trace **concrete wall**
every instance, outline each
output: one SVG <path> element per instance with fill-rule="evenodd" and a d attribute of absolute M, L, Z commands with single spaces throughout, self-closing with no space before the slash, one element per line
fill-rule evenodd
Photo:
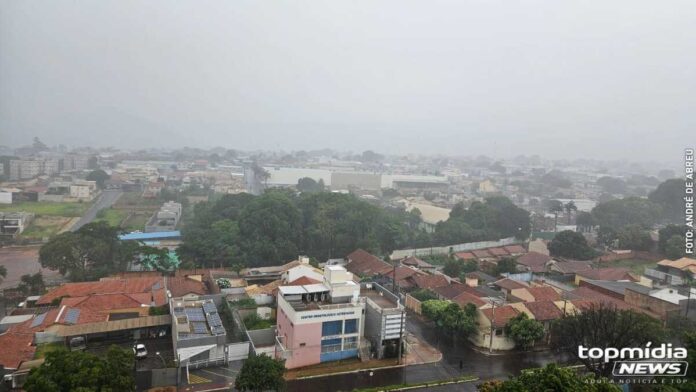
<path fill-rule="evenodd" d="M 669 314 L 680 312 L 680 306 L 651 296 L 639 293 L 630 289 L 626 289 L 624 293 L 624 301 L 631 305 L 633 305 L 649 311 L 658 315 L 662 320 L 666 320 Z"/>
<path fill-rule="evenodd" d="M 405 307 L 413 311 L 417 314 L 422 314 L 421 307 L 421 302 L 415 298 L 408 294 L 406 294 L 405 297 Z"/>
<path fill-rule="evenodd" d="M 440 247 L 394 250 L 390 256 L 391 261 L 411 256 L 421 256 L 447 254 L 451 252 L 457 252 L 509 245 L 511 245 L 520 242 L 513 237 L 509 237 L 495 241 L 489 241 L 466 243 Z"/>
<path fill-rule="evenodd" d="M 285 347 L 289 352 L 286 357 L 286 368 L 290 369 L 320 363 L 321 348 L 322 322 L 316 322 L 295 327 L 282 309 L 278 312 L 277 319 L 278 336 L 282 337 L 282 341 Z"/>

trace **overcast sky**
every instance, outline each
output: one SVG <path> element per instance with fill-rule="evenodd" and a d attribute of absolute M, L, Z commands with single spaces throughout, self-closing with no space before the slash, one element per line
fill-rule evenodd
<path fill-rule="evenodd" d="M 357 151 L 369 149 L 387 153 L 413 152 L 505 156 L 536 153 L 547 157 L 642 158 L 672 160 L 696 142 L 696 0 L 557 1 L 431 0 L 360 1 L 156 0 L 47 1 L 7 0 L 0 2 L 0 145 L 26 145 L 37 135 L 48 144 L 139 147 L 220 146 L 239 149 L 309 149 L 325 147 Z"/>

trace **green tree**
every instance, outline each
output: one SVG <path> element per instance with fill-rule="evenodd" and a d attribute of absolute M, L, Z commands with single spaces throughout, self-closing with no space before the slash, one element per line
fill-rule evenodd
<path fill-rule="evenodd" d="M 683 221 L 684 209 L 684 198 L 686 194 L 685 180 L 676 178 L 667 180 L 658 185 L 658 187 L 648 195 L 649 200 L 661 206 L 664 218 L 674 222 Z"/>
<path fill-rule="evenodd" d="M 23 387 L 27 392 L 31 392 L 112 391 L 135 391 L 135 382 L 133 377 L 134 357 L 132 351 L 113 346 L 108 351 L 105 357 L 101 358 L 89 353 L 81 351 L 69 351 L 63 348 L 48 352 L 42 365 L 30 371 L 28 378 Z"/>
<path fill-rule="evenodd" d="M 496 275 L 500 275 L 504 273 L 513 273 L 517 272 L 517 264 L 514 258 L 504 257 L 497 261 L 497 263 L 494 271 Z"/>
<path fill-rule="evenodd" d="M 39 261 L 43 267 L 55 270 L 75 281 L 93 280 L 115 271 L 124 271 L 128 263 L 134 259 L 138 252 L 139 245 L 129 241 L 124 243 L 118 239 L 118 230 L 103 222 L 96 222 L 85 225 L 75 232 L 64 232 L 54 237 L 41 247 L 39 254 Z"/>
<path fill-rule="evenodd" d="M 629 197 L 622 199 L 618 199 L 599 204 L 593 208 L 592 214 L 596 223 L 600 226 L 606 226 L 614 228 L 618 228 L 629 225 L 639 225 L 645 228 L 650 228 L 659 221 L 661 213 L 661 207 L 649 200 L 636 197 Z"/>
<path fill-rule="evenodd" d="M 435 323 L 436 327 L 442 332 L 446 334 L 455 340 L 459 337 L 464 337 L 468 336 L 476 330 L 476 307 L 469 303 L 463 310 L 458 304 L 440 300 L 427 300 L 421 303 L 422 314 Z"/>
<path fill-rule="evenodd" d="M 677 235 L 673 235 L 666 243 L 665 251 L 665 255 L 670 259 L 675 260 L 681 258 L 685 256 L 685 240 L 683 236 Z"/>
<path fill-rule="evenodd" d="M 279 391 L 284 389 L 284 382 L 283 375 L 285 371 L 284 361 L 271 358 L 265 354 L 255 356 L 250 356 L 244 363 L 235 381 L 235 389 L 242 391 L 254 391 L 258 392 L 270 390 Z"/>
<path fill-rule="evenodd" d="M 666 254 L 666 249 L 667 241 L 676 235 L 683 237 L 686 237 L 687 226 L 683 225 L 676 225 L 670 224 L 659 230 L 658 235 L 659 233 L 658 247 L 659 251 Z"/>
<path fill-rule="evenodd" d="M 649 250 L 653 243 L 649 233 L 641 227 L 637 225 L 630 225 L 624 227 L 618 231 L 617 236 L 620 249 L 627 249 L 645 251 Z"/>
<path fill-rule="evenodd" d="M 478 392 L 526 392 L 549 391 L 588 392 L 620 392 L 621 390 L 617 385 L 605 382 L 597 382 L 590 376 L 580 376 L 575 370 L 567 368 L 562 368 L 555 364 L 550 364 L 541 369 L 525 370 L 517 377 L 512 377 L 508 380 L 504 381 L 488 381 L 478 385 Z"/>
<path fill-rule="evenodd" d="M 35 295 L 39 295 L 44 294 L 45 290 L 45 283 L 41 272 L 34 274 L 25 274 L 20 277 L 20 283 L 18 286 L 19 291 L 26 296 Z"/>
<path fill-rule="evenodd" d="M 104 188 L 105 181 L 109 179 L 110 177 L 106 172 L 100 169 L 99 169 L 91 171 L 86 178 L 89 181 L 95 181 L 97 185 L 100 189 Z"/>
<path fill-rule="evenodd" d="M 435 300 L 437 299 L 437 295 L 431 291 L 427 289 L 417 289 L 410 293 L 409 294 L 413 297 L 422 302 L 431 300 Z"/>
<path fill-rule="evenodd" d="M 520 314 L 509 320 L 505 327 L 506 335 L 510 337 L 515 343 L 519 347 L 523 349 L 527 349 L 533 346 L 533 344 L 544 336 L 544 328 L 541 323 L 528 317 L 526 313 L 520 313 Z"/>
<path fill-rule="evenodd" d="M 574 202 L 574 201 L 571 200 L 567 203 L 563 205 L 564 209 L 567 214 L 567 222 L 570 226 L 571 222 L 572 213 L 577 212 L 577 207 Z"/>
<path fill-rule="evenodd" d="M 613 361 L 605 363 L 603 359 L 580 358 L 577 348 L 581 345 L 585 347 L 609 347 L 621 349 L 627 347 L 640 347 L 651 341 L 654 346 L 664 340 L 665 332 L 659 320 L 654 319 L 647 315 L 629 310 L 618 310 L 615 306 L 604 303 L 584 309 L 581 313 L 569 314 L 558 320 L 552 326 L 552 346 L 564 352 L 581 363 L 597 376 L 610 376 L 613 366 Z"/>
<path fill-rule="evenodd" d="M 320 192 L 324 191 L 324 183 L 322 178 L 318 182 L 311 178 L 307 177 L 303 177 L 298 180 L 297 190 L 301 192 Z"/>
<path fill-rule="evenodd" d="M 442 271 L 445 274 L 453 278 L 457 278 L 461 274 L 463 265 L 461 261 L 452 259 L 449 259 L 445 264 Z"/>
<path fill-rule="evenodd" d="M 626 193 L 626 183 L 622 180 L 623 179 L 605 176 L 597 179 L 597 184 L 606 192 L 612 194 L 622 194 Z"/>
<path fill-rule="evenodd" d="M 582 234 L 567 230 L 559 233 L 555 236 L 548 246 L 551 255 L 555 257 L 562 257 L 581 260 L 588 260 L 595 256 L 595 252 L 589 247 L 585 238 Z"/>
<path fill-rule="evenodd" d="M 564 208 L 563 203 L 558 200 L 550 200 L 548 203 L 548 211 L 554 215 L 554 231 L 556 230 L 558 219 L 558 214 L 562 212 L 563 212 Z"/>
<path fill-rule="evenodd" d="M 594 220 L 591 214 L 591 213 L 581 211 L 577 213 L 576 218 L 576 224 L 580 227 L 587 228 L 591 228 L 596 225 L 595 224 Z"/>
<path fill-rule="evenodd" d="M 616 230 L 611 227 L 605 226 L 601 226 L 597 232 L 597 243 L 604 246 L 609 248 L 613 248 L 617 244 L 618 238 L 618 234 Z"/>

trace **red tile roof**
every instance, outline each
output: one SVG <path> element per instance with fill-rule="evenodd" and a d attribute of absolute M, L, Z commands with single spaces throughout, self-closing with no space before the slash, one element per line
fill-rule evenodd
<path fill-rule="evenodd" d="M 493 283 L 499 287 L 510 290 L 520 288 L 526 288 L 529 286 L 528 285 L 522 282 L 515 280 L 507 278 L 503 278 Z"/>
<path fill-rule="evenodd" d="M 358 249 L 346 256 L 346 258 L 349 262 L 346 266 L 347 270 L 358 276 L 386 275 L 394 268 L 389 264 L 366 251 L 361 249 Z"/>
<path fill-rule="evenodd" d="M 533 271 L 531 272 L 542 272 L 546 270 L 546 265 L 552 258 L 541 253 L 535 252 L 530 252 L 521 256 L 516 259 L 517 264 L 520 264 L 527 267 Z"/>
<path fill-rule="evenodd" d="M 589 279 L 596 280 L 611 280 L 609 281 L 627 280 L 638 281 L 632 274 L 630 274 L 628 268 L 600 268 L 594 269 L 580 271 L 575 274 Z"/>
<path fill-rule="evenodd" d="M 452 299 L 464 292 L 469 292 L 469 294 L 473 294 L 475 291 L 475 289 L 465 285 L 453 283 L 454 284 L 450 284 L 438 287 L 432 289 L 432 291 L 446 299 Z"/>
<path fill-rule="evenodd" d="M 173 297 L 181 297 L 188 294 L 205 295 L 210 294 L 210 292 L 204 283 L 195 279 L 184 277 L 168 277 L 166 283 L 168 289 Z"/>
<path fill-rule="evenodd" d="M 485 258 L 490 257 L 492 256 L 490 252 L 487 252 L 489 251 L 485 249 L 482 249 L 478 250 L 472 250 L 471 253 L 472 253 L 478 258 Z"/>
<path fill-rule="evenodd" d="M 131 278 L 127 279 L 115 278 L 107 278 L 94 282 L 66 283 L 42 296 L 37 302 L 38 305 L 50 304 L 55 299 L 63 297 L 77 297 L 88 296 L 92 294 L 103 294 L 124 293 L 126 294 L 147 292 L 155 290 L 165 290 L 164 279 L 160 277 L 145 277 L 141 278 Z"/>
<path fill-rule="evenodd" d="M 553 301 L 560 300 L 561 298 L 560 294 L 552 288 L 547 286 L 541 287 L 531 287 L 526 289 L 535 299 L 535 301 Z"/>
<path fill-rule="evenodd" d="M 629 310 L 634 308 L 627 303 L 623 301 L 613 297 L 604 294 L 583 286 L 576 289 L 571 292 L 575 295 L 581 300 L 589 301 L 595 304 L 600 304 L 602 303 L 609 306 L 614 306 L 620 310 Z M 575 301 L 571 302 L 575 305 Z"/>
<path fill-rule="evenodd" d="M 481 310 L 483 314 L 487 319 L 491 321 L 494 327 L 504 327 L 510 319 L 514 318 L 519 312 L 518 310 L 509 305 L 499 306 L 501 307 L 483 309 Z M 495 319 L 493 319 L 493 315 L 495 315 Z"/>
<path fill-rule="evenodd" d="M 509 253 L 513 255 L 518 254 L 522 254 L 526 253 L 526 249 L 523 246 L 519 245 L 509 245 L 502 247 Z"/>
<path fill-rule="evenodd" d="M 418 258 L 414 257 L 409 257 L 401 261 L 402 264 L 413 266 L 420 268 L 433 268 L 434 266 Z"/>
<path fill-rule="evenodd" d="M 558 262 L 554 264 L 553 268 L 559 272 L 565 274 L 574 274 L 580 271 L 585 271 L 591 269 L 591 262 L 581 261 L 565 261 L 561 262 Z"/>
<path fill-rule="evenodd" d="M 457 258 L 461 260 L 472 260 L 476 259 L 476 257 L 473 253 L 469 252 L 459 252 L 454 254 L 455 258 Z"/>
<path fill-rule="evenodd" d="M 486 304 L 486 302 L 480 298 L 474 295 L 467 292 L 463 292 L 453 298 L 452 297 L 452 301 L 458 304 L 463 308 L 469 303 L 474 304 L 477 308 Z"/>
<path fill-rule="evenodd" d="M 397 283 L 404 280 L 415 275 L 421 274 L 422 275 L 427 273 L 408 267 L 403 266 L 399 266 L 395 268 L 397 269 L 391 271 L 387 276 L 392 279 L 394 273 Z"/>
<path fill-rule="evenodd" d="M 11 326 L 6 332 L 0 335 L 0 347 L 3 347 L 0 351 L 0 364 L 9 369 L 17 369 L 22 361 L 33 359 L 36 347 L 31 345 L 33 341 L 34 335 L 32 331 L 25 327 L 25 323 Z"/>
<path fill-rule="evenodd" d="M 544 321 L 553 320 L 561 318 L 563 314 L 559 308 L 551 301 L 538 301 L 536 302 L 528 302 L 524 304 L 527 309 L 533 314 L 535 319 L 539 321 Z"/>
<path fill-rule="evenodd" d="M 488 252 L 495 256 L 508 256 L 509 254 L 509 252 L 502 247 L 497 247 L 493 248 L 487 248 Z"/>
<path fill-rule="evenodd" d="M 438 275 L 416 275 L 411 278 L 416 286 L 420 288 L 434 289 L 435 288 L 445 286 L 450 284 L 447 278 L 442 275 L 436 274 Z"/>
<path fill-rule="evenodd" d="M 78 297 L 67 297 L 62 299 L 60 305 L 65 306 L 82 309 L 87 309 L 96 312 L 134 308 L 138 308 L 143 305 L 150 306 L 153 302 L 151 293 L 119 294 L 96 294 L 88 296 Z"/>

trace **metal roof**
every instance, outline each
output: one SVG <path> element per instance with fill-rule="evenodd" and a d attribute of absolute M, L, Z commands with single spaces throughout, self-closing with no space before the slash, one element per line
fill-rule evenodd
<path fill-rule="evenodd" d="M 57 332 L 57 336 L 72 336 L 83 335 L 133 329 L 164 325 L 171 325 L 171 315 L 159 315 L 157 316 L 148 316 L 136 318 L 100 322 L 66 326 L 61 326 Z"/>
<path fill-rule="evenodd" d="M 152 240 L 172 238 L 177 238 L 181 237 L 181 232 L 177 230 L 177 231 L 152 232 L 150 233 L 140 233 L 134 232 L 126 234 L 120 235 L 119 239 L 124 241 L 131 240 L 145 241 Z"/>

